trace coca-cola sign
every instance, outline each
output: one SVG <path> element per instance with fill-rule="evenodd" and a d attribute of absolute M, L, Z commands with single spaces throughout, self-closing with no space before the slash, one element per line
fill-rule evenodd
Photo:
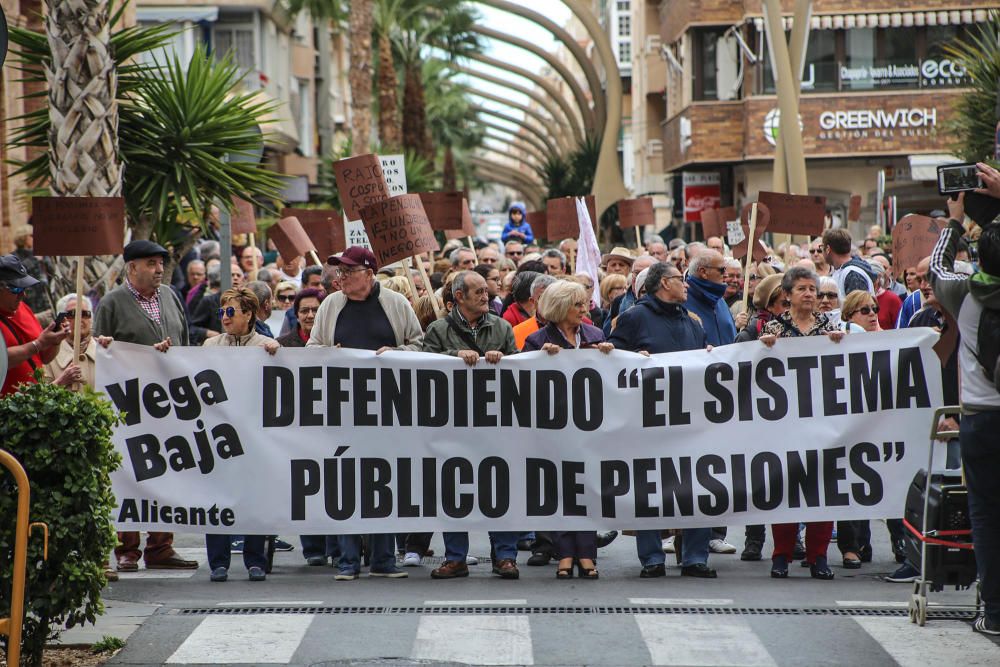
<path fill-rule="evenodd" d="M 682 176 L 684 209 L 684 222 L 699 222 L 701 218 L 701 213 L 705 210 L 721 208 L 721 195 L 720 178 L 718 172 L 684 172 Z"/>

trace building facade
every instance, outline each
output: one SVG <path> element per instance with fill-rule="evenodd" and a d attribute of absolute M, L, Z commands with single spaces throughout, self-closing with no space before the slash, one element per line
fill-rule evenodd
<path fill-rule="evenodd" d="M 862 226 L 875 223 L 878 204 L 875 190 L 879 172 L 885 174 L 887 195 L 896 197 L 898 215 L 943 207 L 936 188 L 936 165 L 954 162 L 947 127 L 953 117 L 955 96 L 969 83 L 964 71 L 949 59 L 943 45 L 966 34 L 987 17 L 988 4 L 980 1 L 874 0 L 814 0 L 801 86 L 800 113 L 810 194 L 825 195 L 832 219 L 845 223 L 851 195 L 862 196 Z M 670 173 L 674 220 L 691 222 L 700 219 L 699 206 L 736 205 L 755 200 L 760 190 L 772 190 L 772 167 L 780 116 L 760 0 L 664 0 L 656 4 L 665 70 L 665 116 L 661 126 L 664 170 Z M 785 30 L 790 30 L 793 1 L 783 0 Z M 680 228 L 689 237 L 700 233 L 697 225 Z"/>

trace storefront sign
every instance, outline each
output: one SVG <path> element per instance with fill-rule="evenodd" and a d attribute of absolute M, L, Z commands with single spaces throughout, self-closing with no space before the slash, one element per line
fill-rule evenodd
<path fill-rule="evenodd" d="M 922 88 L 963 86 L 968 84 L 969 80 L 966 69 L 960 64 L 949 59 L 929 59 L 914 63 L 888 64 L 890 65 L 850 67 L 841 63 L 839 67 L 839 76 L 842 89 L 853 90 L 889 87 L 918 87 Z"/>
<path fill-rule="evenodd" d="M 718 172 L 683 172 L 682 178 L 684 209 L 684 222 L 701 222 L 701 214 L 703 210 L 716 209 L 721 206 L 721 194 L 720 177 Z"/>

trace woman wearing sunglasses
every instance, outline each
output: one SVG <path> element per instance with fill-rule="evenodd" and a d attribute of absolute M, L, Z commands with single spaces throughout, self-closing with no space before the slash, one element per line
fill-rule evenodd
<path fill-rule="evenodd" d="M 110 337 L 100 337 L 96 340 L 92 336 L 92 322 L 93 314 L 89 300 L 84 299 L 80 303 L 76 294 L 69 294 L 58 300 L 56 310 L 63 322 L 62 326 L 68 335 L 59 345 L 55 358 L 45 365 L 45 375 L 47 380 L 57 385 L 72 388 L 84 385 L 94 388 L 95 384 L 95 367 L 96 345 L 99 343 L 105 346 L 112 341 Z M 80 328 L 81 338 L 81 354 L 79 359 L 74 360 L 73 342 L 76 312 L 79 303 L 81 310 Z"/>
<path fill-rule="evenodd" d="M 205 340 L 204 346 L 262 347 L 272 356 L 281 346 L 274 340 L 256 332 L 254 326 L 260 302 L 254 292 L 245 287 L 228 289 L 222 294 L 218 311 L 223 330 L 222 334 Z M 226 582 L 231 559 L 231 543 L 235 538 L 231 535 L 206 534 L 206 546 L 209 564 L 211 569 L 210 580 L 214 582 Z M 265 535 L 245 535 L 244 539 L 243 559 L 250 581 L 264 581 L 266 577 L 267 558 L 265 552 Z"/>
<path fill-rule="evenodd" d="M 841 317 L 844 322 L 856 325 L 866 332 L 882 331 L 879 321 L 879 306 L 869 292 L 858 290 L 854 290 L 846 296 L 841 311 Z"/>

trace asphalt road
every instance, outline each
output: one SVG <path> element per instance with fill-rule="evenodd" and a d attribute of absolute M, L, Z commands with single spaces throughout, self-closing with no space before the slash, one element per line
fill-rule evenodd
<path fill-rule="evenodd" d="M 125 575 L 105 592 L 111 608 L 138 626 L 110 665 L 202 664 L 385 665 L 466 664 L 487 665 L 738 665 L 743 666 L 866 665 L 1000 665 L 1000 643 L 972 632 L 968 614 L 949 611 L 952 606 L 973 604 L 973 591 L 946 591 L 931 596 L 933 617 L 924 628 L 911 624 L 905 612 L 912 586 L 884 582 L 879 578 L 895 569 L 883 523 L 875 523 L 875 560 L 860 570 L 843 570 L 834 546 L 830 551 L 837 579 L 827 582 L 810 579 L 807 569 L 794 565 L 789 580 L 771 580 L 768 562 L 742 563 L 737 555 L 713 555 L 709 563 L 719 571 L 718 580 L 682 579 L 669 554 L 667 578 L 640 580 L 633 538 L 623 536 L 599 554 L 600 581 L 556 581 L 554 567 L 521 567 L 520 581 L 493 578 L 488 561 L 473 568 L 468 580 L 433 581 L 428 574 L 440 557 L 419 568 L 408 568 L 408 580 L 367 579 L 335 583 L 331 567 L 307 567 L 298 550 L 277 554 L 274 571 L 263 583 L 249 583 L 238 555 L 226 584 L 209 583 L 207 565 L 193 573 L 152 571 Z M 184 555 L 205 561 L 201 536 L 177 536 Z M 472 534 L 472 554 L 486 557 L 489 549 L 486 534 Z M 742 528 L 731 528 L 731 541 L 742 549 Z M 444 553 L 439 534 L 431 547 Z"/>

